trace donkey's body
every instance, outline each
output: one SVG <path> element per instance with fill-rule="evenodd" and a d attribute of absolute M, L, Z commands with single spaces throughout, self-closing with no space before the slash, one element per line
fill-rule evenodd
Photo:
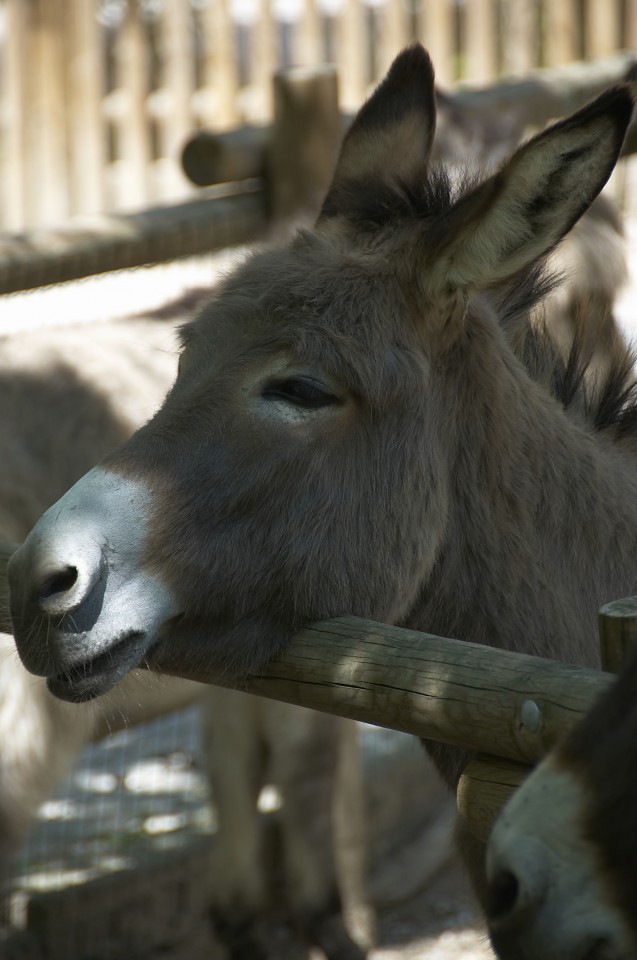
<path fill-rule="evenodd" d="M 628 446 L 614 442 L 633 425 L 625 407 L 627 368 L 592 402 L 577 406 L 578 385 L 552 350 L 551 363 L 564 379 L 566 410 L 531 368 L 543 365 L 520 347 L 520 333 L 542 289 L 533 265 L 555 246 L 591 203 L 612 171 L 633 106 L 628 90 L 619 88 L 522 147 L 500 174 L 455 194 L 444 176 L 428 169 L 435 119 L 432 69 L 422 49 L 403 53 L 349 131 L 318 224 L 281 249 L 251 257 L 184 333 L 181 366 L 175 386 L 155 418 L 97 470 L 91 472 L 42 519 L 11 565 L 12 613 L 21 657 L 61 698 L 79 700 L 101 694 L 143 659 L 156 669 L 212 667 L 239 675 L 274 655 L 304 621 L 346 613 L 587 664 L 597 663 L 595 612 L 601 602 L 633 589 L 637 578 L 637 470 Z M 463 752 L 437 746 L 434 757 L 448 783 L 457 783 Z"/>

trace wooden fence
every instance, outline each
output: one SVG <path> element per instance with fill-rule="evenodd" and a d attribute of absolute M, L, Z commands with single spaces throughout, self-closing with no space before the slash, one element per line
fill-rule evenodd
<path fill-rule="evenodd" d="M 175 667 L 174 675 L 201 682 L 229 686 L 248 692 L 477 751 L 479 755 L 465 770 L 458 789 L 458 810 L 475 834 L 486 839 L 504 803 L 538 760 L 581 719 L 612 681 L 612 674 L 485 646 L 353 618 L 343 617 L 305 627 L 297 634 L 281 656 L 251 676 L 234 683 L 213 673 L 193 672 Z M 600 618 L 601 660 L 605 670 L 617 671 L 637 635 L 636 604 L 618 601 L 603 608 Z M 7 563 L 16 545 L 0 543 L 0 631 L 12 632 L 8 609 Z"/>
<path fill-rule="evenodd" d="M 338 111 L 337 74 L 332 66 L 283 70 L 274 77 L 274 122 L 260 126 L 244 126 L 225 132 L 200 131 L 187 140 L 183 154 L 184 166 L 197 184 L 216 184 L 185 201 L 157 206 L 134 214 L 106 213 L 74 218 L 60 226 L 33 227 L 26 232 L 0 235 L 0 294 L 60 282 L 120 268 L 137 266 L 257 241 L 276 223 L 315 214 L 327 187 L 342 134 L 351 117 Z M 633 53 L 624 52 L 595 61 L 539 70 L 521 79 L 509 78 L 476 90 L 457 90 L 447 98 L 454 111 L 481 129 L 482 118 L 514 108 L 523 125 L 542 126 L 552 118 L 572 112 L 606 88 L 622 81 L 636 69 Z M 633 123 L 625 139 L 624 156 L 628 158 L 637 151 L 637 125 Z M 626 159 L 615 190 L 617 200 L 624 201 L 630 194 L 624 190 Z"/>
<path fill-rule="evenodd" d="M 141 208 L 155 202 L 182 199 L 193 190 L 181 172 L 177 157 L 183 141 L 195 129 L 229 130 L 242 123 L 268 123 L 272 117 L 271 74 L 283 67 L 331 62 L 338 66 L 342 110 L 353 111 L 401 47 L 418 38 L 431 50 L 440 83 L 486 83 L 501 75 L 519 76 L 538 66 L 554 66 L 637 46 L 637 0 L 27 0 L 0 0 L 0 117 L 2 145 L 0 152 L 0 230 L 61 222 L 73 214 Z"/>

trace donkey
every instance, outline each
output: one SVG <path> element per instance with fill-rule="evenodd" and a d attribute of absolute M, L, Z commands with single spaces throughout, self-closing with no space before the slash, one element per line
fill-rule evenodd
<path fill-rule="evenodd" d="M 620 675 L 573 731 L 549 754 L 508 803 L 492 831 L 488 851 L 488 914 L 492 940 L 502 960 L 543 957 L 547 960 L 578 960 L 582 958 L 629 960 L 637 955 L 637 919 L 634 907 L 637 890 L 637 834 L 633 831 L 637 801 L 637 653 L 634 649 Z"/>
<path fill-rule="evenodd" d="M 434 72 L 426 51 L 415 45 L 398 56 L 384 81 L 360 110 L 344 141 L 333 180 L 314 229 L 299 232 L 286 246 L 250 256 L 184 331 L 177 381 L 153 419 L 74 487 L 42 517 L 10 564 L 11 611 L 20 657 L 61 699 L 79 702 L 102 695 L 141 663 L 157 671 L 205 671 L 240 677 L 276 655 L 302 623 L 344 613 L 596 666 L 596 610 L 602 602 L 635 588 L 637 534 L 637 475 L 631 447 L 614 442 L 634 426 L 633 408 L 624 410 L 625 377 L 611 377 L 595 402 L 572 403 L 574 388 L 560 400 L 513 350 L 515 323 L 548 290 L 538 265 L 593 202 L 616 163 L 634 103 L 627 87 L 616 88 L 522 146 L 496 175 L 452 190 L 448 176 L 428 164 L 435 130 Z M 446 782 L 454 788 L 469 757 L 466 750 L 428 745 Z M 484 847 L 464 836 L 463 849 L 478 888 L 484 891 Z M 553 352 L 555 371 L 564 366 Z"/>

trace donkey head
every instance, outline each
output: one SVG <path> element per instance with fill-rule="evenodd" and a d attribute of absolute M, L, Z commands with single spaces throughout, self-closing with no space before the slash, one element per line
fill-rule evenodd
<path fill-rule="evenodd" d="M 613 168 L 633 106 L 628 91 L 618 88 L 522 147 L 496 176 L 455 195 L 443 173 L 428 168 L 435 126 L 433 70 L 426 52 L 415 46 L 399 55 L 384 81 L 360 111 L 343 144 L 335 175 L 315 228 L 298 234 L 285 248 L 253 255 L 224 284 L 194 321 L 185 326 L 178 378 L 160 411 L 133 438 L 80 481 L 40 521 L 11 564 L 12 619 L 21 656 L 29 670 L 48 677 L 51 690 L 62 698 L 82 699 L 100 694 L 140 662 L 163 668 L 203 665 L 238 674 L 274 655 L 303 621 L 347 613 L 389 622 L 402 621 L 414 607 L 443 548 L 457 487 L 452 451 L 467 439 L 450 414 L 447 372 L 470 345 L 476 326 L 498 328 L 488 290 L 525 270 L 558 242 L 598 194 Z"/>

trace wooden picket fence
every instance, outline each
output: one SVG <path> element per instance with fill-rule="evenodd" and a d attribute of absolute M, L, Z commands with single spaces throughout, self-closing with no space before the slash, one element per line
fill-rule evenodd
<path fill-rule="evenodd" d="M 637 46 L 637 0 L 27 0 L 0 0 L 0 117 L 2 145 L 0 152 L 0 229 L 11 230 L 63 221 L 71 215 L 140 208 L 162 201 L 182 199 L 194 191 L 179 168 L 179 150 L 186 136 L 200 127 L 223 132 L 244 123 L 268 123 L 272 117 L 271 75 L 282 67 L 332 62 L 338 67 L 341 109 L 351 112 L 383 73 L 398 49 L 420 39 L 432 53 L 440 83 L 485 84 L 502 75 L 519 76 L 538 66 L 555 66 Z"/>

